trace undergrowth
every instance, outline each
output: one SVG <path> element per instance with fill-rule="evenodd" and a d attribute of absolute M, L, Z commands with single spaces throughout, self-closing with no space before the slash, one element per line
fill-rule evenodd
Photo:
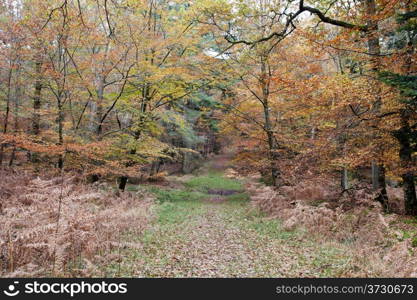
<path fill-rule="evenodd" d="M 352 257 L 352 270 L 344 275 L 351 277 L 364 276 L 368 277 L 391 276 L 413 277 L 417 275 L 417 253 L 415 249 L 417 245 L 417 234 L 415 228 L 416 222 L 414 218 L 404 220 L 401 216 L 394 214 L 383 214 L 381 205 L 373 200 L 373 196 L 364 189 L 355 190 L 349 195 L 337 195 L 335 187 L 325 182 L 307 182 L 300 182 L 294 186 L 283 186 L 278 189 L 274 189 L 254 182 L 249 183 L 247 187 L 254 205 L 270 217 L 278 219 L 282 221 L 282 229 L 288 232 L 293 232 L 301 229 L 305 231 L 304 238 L 313 238 L 319 243 L 334 243 L 339 248 L 346 248 Z M 281 224 L 272 223 L 271 227 L 279 228 Z"/>
<path fill-rule="evenodd" d="M 283 223 L 278 219 L 267 218 L 266 214 L 248 204 L 249 196 L 245 191 L 224 197 L 224 201 L 217 203 L 209 201 L 212 195 L 202 192 L 208 188 L 234 189 L 241 186 L 240 182 L 234 179 L 225 180 L 221 175 L 202 176 L 186 181 L 183 189 L 171 189 L 164 187 L 145 187 L 152 192 L 158 201 L 155 210 L 156 215 L 150 227 L 140 236 L 125 236 L 129 240 L 143 244 L 143 249 L 122 249 L 123 260 L 119 263 L 114 262 L 107 267 L 106 273 L 115 276 L 163 277 L 206 276 L 268 277 L 273 276 L 312 276 L 316 277 L 341 276 L 349 272 L 351 258 L 345 250 L 330 244 L 319 244 L 304 236 L 304 232 L 300 229 L 288 231 L 283 228 Z M 221 259 L 210 267 L 205 265 L 217 260 Z M 236 247 L 236 250 L 226 250 L 230 247 Z"/>
<path fill-rule="evenodd" d="M 0 213 L 0 275 L 11 277 L 54 277 L 102 276 L 98 269 L 101 264 L 121 259 L 116 253 L 122 248 L 137 248 L 141 246 L 128 240 L 122 241 L 121 236 L 128 233 L 138 235 L 144 230 L 151 216 L 151 200 L 149 195 L 143 194 L 124 193 L 118 196 L 111 189 L 104 186 L 87 186 L 77 181 L 77 176 L 59 178 L 37 178 L 29 173 L 17 174 L 4 172 L 0 174 L 2 178 L 0 185 L 1 194 L 0 198 L 2 205 Z"/>
<path fill-rule="evenodd" d="M 227 190 L 242 191 L 243 193 L 244 188 L 241 182 L 236 180 L 224 177 L 217 173 L 211 173 L 208 175 L 195 177 L 186 182 L 185 185 L 186 187 L 197 190 L 203 192 L 207 192 L 212 189 L 219 190 Z"/>

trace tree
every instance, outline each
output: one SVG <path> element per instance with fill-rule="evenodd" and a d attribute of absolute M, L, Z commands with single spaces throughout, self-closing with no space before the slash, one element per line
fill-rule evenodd
<path fill-rule="evenodd" d="M 417 96 L 417 77 L 415 74 L 416 70 L 413 63 L 415 56 L 415 45 L 417 41 L 417 29 L 415 21 L 417 14 L 417 10 L 410 5 L 405 5 L 406 12 L 399 15 L 398 19 L 399 25 L 396 33 L 393 37 L 395 42 L 393 46 L 399 50 L 400 57 L 393 62 L 396 64 L 400 61 L 401 68 L 400 69 L 401 73 L 397 73 L 390 71 L 380 72 L 380 80 L 399 91 L 399 101 L 400 106 L 397 112 L 399 116 L 399 128 L 392 131 L 392 134 L 399 143 L 399 156 L 402 169 L 401 176 L 403 181 L 405 209 L 407 214 L 413 215 L 417 215 L 417 203 L 415 183 L 415 170 L 414 166 L 415 162 L 414 156 L 417 149 L 417 122 L 416 116 L 417 108 L 416 104 Z"/>

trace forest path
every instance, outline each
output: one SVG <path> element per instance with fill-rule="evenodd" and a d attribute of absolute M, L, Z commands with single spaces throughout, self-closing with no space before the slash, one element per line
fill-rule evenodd
<path fill-rule="evenodd" d="M 156 196 L 158 203 L 155 208 L 155 216 L 154 221 L 143 236 L 126 235 L 126 241 L 142 244 L 142 249 L 127 249 L 120 252 L 122 260 L 107 267 L 106 276 L 165 277 L 308 277 L 342 276 L 349 261 L 348 255 L 342 250 L 330 245 L 319 244 L 311 240 L 307 240 L 298 233 L 284 231 L 279 220 L 266 218 L 250 205 L 248 196 L 242 183 L 236 180 L 223 177 L 221 172 L 227 165 L 226 157 L 219 157 L 209 163 L 209 167 L 203 168 L 203 174 L 196 176 L 173 177 L 169 179 L 184 186 L 179 189 L 155 188 L 150 189 Z M 231 195 L 213 195 L 212 192 L 229 191 Z"/>

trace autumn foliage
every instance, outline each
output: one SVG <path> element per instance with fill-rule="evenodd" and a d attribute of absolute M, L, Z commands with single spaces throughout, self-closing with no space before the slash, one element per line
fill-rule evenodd
<path fill-rule="evenodd" d="M 114 252 L 121 247 L 135 247 L 140 245 L 122 245 L 118 238 L 130 230 L 142 231 L 149 218 L 150 196 L 128 193 L 129 184 L 149 183 L 163 185 L 168 175 L 194 172 L 212 155 L 224 152 L 232 157 L 233 168 L 243 181 L 249 178 L 248 190 L 255 205 L 271 216 L 281 218 L 288 230 L 301 226 L 343 243 L 365 244 L 382 251 L 395 233 L 387 223 L 400 215 L 417 216 L 416 174 L 417 132 L 417 51 L 417 4 L 415 0 L 318 1 L 226 0 L 171 1 L 95 0 L 3 0 L 0 7 L 0 275 L 27 276 L 47 273 L 53 275 L 102 275 L 94 267 L 96 260 L 115 259 Z M 415 256 L 405 254 L 412 242 L 410 238 L 402 244 L 400 266 L 415 263 Z M 394 270 L 395 249 L 382 255 Z M 416 276 L 415 268 L 407 267 L 401 276 Z"/>

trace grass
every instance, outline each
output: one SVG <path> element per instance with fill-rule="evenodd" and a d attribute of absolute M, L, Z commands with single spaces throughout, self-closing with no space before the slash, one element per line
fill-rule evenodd
<path fill-rule="evenodd" d="M 133 277 L 137 276 L 150 277 L 158 277 L 152 270 L 162 269 L 170 263 L 169 257 L 160 254 L 169 247 L 173 247 L 174 243 L 185 243 L 188 237 L 181 234 L 181 230 L 184 226 L 192 224 L 197 216 L 202 215 L 207 211 L 203 201 L 195 197 L 190 200 L 186 200 L 177 198 L 172 202 L 172 197 L 166 198 L 162 198 L 165 194 L 160 190 L 156 192 L 161 198 L 155 208 L 155 217 L 150 227 L 140 236 L 129 234 L 123 236 L 123 241 L 134 242 L 138 242 L 143 245 L 144 249 L 130 249 L 132 248 L 121 249 L 121 252 L 115 251 L 115 254 L 122 256 L 122 262 L 112 262 L 106 266 L 104 271 L 107 277 Z"/>
<path fill-rule="evenodd" d="M 176 203 L 168 202 L 162 203 L 159 207 L 157 212 L 158 214 L 158 223 L 161 225 L 168 225 L 166 224 L 172 225 L 176 224 L 177 225 L 182 223 L 197 215 L 200 215 L 205 212 L 203 204 L 199 201 L 181 201 Z"/>
<path fill-rule="evenodd" d="M 243 193 L 239 193 L 231 195 L 226 197 L 227 202 L 232 203 L 237 203 L 241 205 L 248 205 L 246 204 L 250 201 L 250 197 L 248 193 L 244 192 Z"/>
<path fill-rule="evenodd" d="M 415 234 L 412 239 L 411 243 L 412 247 L 417 248 L 417 234 Z"/>
<path fill-rule="evenodd" d="M 184 183 L 184 189 L 174 189 L 158 187 L 154 186 L 130 187 L 130 190 L 137 191 L 141 188 L 145 189 L 149 192 L 153 193 L 156 197 L 156 200 L 160 203 L 168 202 L 191 201 L 197 201 L 207 199 L 213 196 L 208 194 L 209 190 L 220 190 L 237 191 L 237 193 L 224 197 L 229 202 L 247 203 L 250 199 L 249 195 L 244 190 L 242 183 L 236 180 L 223 177 L 221 173 L 215 173 L 213 172 L 206 176 L 200 176 L 192 178 Z"/>
<path fill-rule="evenodd" d="M 208 189 L 218 189 L 242 191 L 242 192 L 225 197 L 228 203 L 236 203 L 244 205 L 250 200 L 249 195 L 243 191 L 243 186 L 239 181 L 222 177 L 222 173 L 211 173 L 207 176 L 199 176 L 191 179 L 184 183 L 185 189 L 165 189 L 157 187 L 152 187 L 148 189 L 151 192 L 156 196 L 156 199 L 160 204 L 158 208 L 158 219 L 161 224 L 180 224 L 189 217 L 201 213 L 203 205 L 202 201 L 212 196 L 207 194 Z"/>
<path fill-rule="evenodd" d="M 390 222 L 390 225 L 395 225 L 393 226 L 403 223 L 408 225 L 410 226 L 406 226 L 406 229 L 402 228 L 401 227 L 398 231 L 402 234 L 401 235 L 398 239 L 398 240 L 402 241 L 406 239 L 411 239 L 411 245 L 413 248 L 417 248 L 417 217 L 413 216 L 415 217 L 410 217 L 404 218 Z"/>
<path fill-rule="evenodd" d="M 315 269 L 320 275 L 320 277 L 328 277 L 339 276 L 343 274 L 337 274 L 342 272 L 346 269 L 349 269 L 350 259 L 340 248 L 332 247 L 327 245 L 318 248 L 314 254 L 312 258 L 311 262 Z"/>
<path fill-rule="evenodd" d="M 258 219 L 249 223 L 249 227 L 255 230 L 258 234 L 267 236 L 273 239 L 287 240 L 296 237 L 299 233 L 295 231 L 286 231 L 282 229 L 282 223 L 280 220 L 276 219 L 266 220 Z"/>

